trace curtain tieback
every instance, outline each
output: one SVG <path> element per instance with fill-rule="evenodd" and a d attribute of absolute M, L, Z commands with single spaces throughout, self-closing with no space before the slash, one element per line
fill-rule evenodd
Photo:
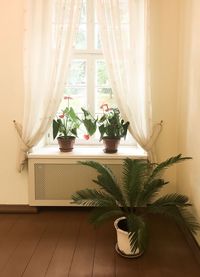
<path fill-rule="evenodd" d="M 161 119 L 160 123 L 158 123 L 154 125 L 152 134 L 148 142 L 144 145 L 143 146 L 143 147 L 147 152 L 151 150 L 160 133 L 162 129 L 163 125 L 163 121 Z"/>
<path fill-rule="evenodd" d="M 29 145 L 25 143 L 23 139 L 22 138 L 22 128 L 21 124 L 17 122 L 14 120 L 13 121 L 15 128 L 16 129 L 20 140 L 21 146 L 21 150 L 24 150 L 22 151 L 27 152 L 32 146 Z"/>

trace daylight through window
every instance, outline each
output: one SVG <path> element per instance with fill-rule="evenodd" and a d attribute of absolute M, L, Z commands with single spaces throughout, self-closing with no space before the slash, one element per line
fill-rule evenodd
<path fill-rule="evenodd" d="M 106 103 L 110 107 L 117 107 L 116 103 L 110 84 L 107 70 L 101 47 L 101 41 L 99 32 L 99 28 L 96 17 L 94 4 L 94 0 L 83 0 L 79 26 L 76 39 L 74 45 L 74 51 L 69 73 L 64 92 L 64 96 L 60 106 L 58 111 L 58 115 L 66 106 L 66 101 L 64 98 L 70 97 L 70 104 L 74 109 L 78 113 L 81 115 L 81 107 L 89 110 L 94 115 L 99 115 L 102 113 L 101 106 Z M 94 143 L 99 141 L 99 134 L 96 134 L 92 140 L 88 143 Z M 133 144 L 133 142 L 129 134 L 125 142 L 126 143 Z M 79 137 L 79 142 L 83 136 L 83 132 Z"/>

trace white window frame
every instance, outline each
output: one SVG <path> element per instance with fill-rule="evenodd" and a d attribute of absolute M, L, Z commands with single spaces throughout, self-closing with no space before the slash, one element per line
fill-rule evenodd
<path fill-rule="evenodd" d="M 94 92 L 96 88 L 95 83 L 95 62 L 98 60 L 105 60 L 101 49 L 95 49 L 95 13 L 94 0 L 87 0 L 86 9 L 87 19 L 86 23 L 87 37 L 87 49 L 76 49 L 74 46 L 74 53 L 72 57 L 72 61 L 75 60 L 86 60 L 86 73 L 87 87 L 86 91 L 87 99 L 87 109 L 93 114 L 95 114 L 95 96 L 96 96 Z M 82 138 L 76 138 L 76 145 L 82 145 L 80 146 L 89 145 L 99 145 L 102 143 L 99 139 L 93 138 L 88 140 L 88 141 Z M 120 143 L 121 145 L 130 146 L 137 146 L 136 141 L 132 138 L 130 134 L 127 134 L 126 140 L 122 139 Z M 57 140 L 53 140 L 52 132 L 52 128 L 50 128 L 47 134 L 46 139 L 46 145 L 52 145 L 57 144 Z M 92 76 L 93 73 L 93 78 Z"/>

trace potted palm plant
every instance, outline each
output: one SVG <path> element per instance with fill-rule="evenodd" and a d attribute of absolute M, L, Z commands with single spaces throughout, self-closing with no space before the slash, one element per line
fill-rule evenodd
<path fill-rule="evenodd" d="M 119 185 L 112 171 L 106 166 L 94 161 L 88 161 L 80 162 L 80 164 L 85 165 L 97 170 L 98 174 L 97 179 L 92 181 L 101 189 L 86 189 L 78 191 L 72 195 L 73 203 L 89 206 L 95 206 L 91 216 L 91 223 L 98 224 L 111 217 L 120 217 L 115 220 L 114 225 L 117 231 L 117 240 L 116 249 L 119 254 L 126 257 L 136 257 L 141 255 L 146 248 L 148 235 L 147 232 L 147 224 L 145 220 L 146 214 L 150 213 L 154 214 L 156 213 L 173 218 L 179 224 L 185 225 L 190 229 L 192 233 L 195 233 L 199 226 L 194 217 L 187 209 L 190 205 L 188 197 L 177 193 L 167 194 L 158 198 L 158 192 L 169 183 L 160 177 L 164 170 L 173 165 L 186 160 L 190 159 L 190 157 L 184 157 L 180 154 L 164 161 L 158 164 L 151 163 L 147 160 L 132 160 L 128 158 L 123 161 L 123 173 L 122 184 Z"/>
<path fill-rule="evenodd" d="M 57 138 L 59 146 L 60 151 L 63 152 L 72 152 L 75 141 L 76 136 L 77 138 L 77 131 L 81 123 L 81 121 L 77 115 L 72 107 L 70 107 L 69 102 L 72 98 L 66 95 L 65 99 L 67 99 L 68 103 L 65 109 L 61 111 L 61 114 L 57 117 L 58 118 L 53 120 L 53 139 Z"/>

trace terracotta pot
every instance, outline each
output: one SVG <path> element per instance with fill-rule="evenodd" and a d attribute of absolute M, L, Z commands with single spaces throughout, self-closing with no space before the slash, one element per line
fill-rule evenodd
<path fill-rule="evenodd" d="M 66 137 L 68 138 L 60 137 L 58 137 L 57 140 L 58 140 L 59 148 L 61 152 L 71 152 L 73 149 L 75 141 L 75 137 L 71 136 Z"/>
<path fill-rule="evenodd" d="M 120 142 L 120 138 L 111 138 L 105 137 L 101 140 L 103 140 L 103 143 L 105 147 L 103 151 L 106 153 L 116 153 L 118 150 L 118 146 Z"/>
<path fill-rule="evenodd" d="M 131 250 L 129 236 L 128 237 L 128 232 L 124 230 L 119 226 L 122 221 L 125 221 L 126 223 L 126 217 L 121 217 L 117 219 L 116 219 L 114 223 L 114 226 L 116 230 L 117 236 L 117 243 L 115 248 L 118 254 L 119 254 L 124 257 L 131 258 L 135 258 L 140 256 L 144 253 L 140 251 L 138 247 L 134 254 Z"/>

